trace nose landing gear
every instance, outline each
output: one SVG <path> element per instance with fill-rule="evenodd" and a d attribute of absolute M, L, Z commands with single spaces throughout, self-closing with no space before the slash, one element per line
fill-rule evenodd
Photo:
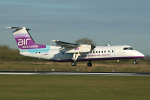
<path fill-rule="evenodd" d="M 137 64 L 137 59 L 134 59 L 134 60 L 133 64 Z"/>

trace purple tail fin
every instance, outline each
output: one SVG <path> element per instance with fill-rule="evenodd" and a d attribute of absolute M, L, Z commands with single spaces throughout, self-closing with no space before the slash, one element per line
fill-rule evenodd
<path fill-rule="evenodd" d="M 17 43 L 18 47 L 21 49 L 35 49 L 42 48 L 46 48 L 46 45 L 36 44 L 28 32 L 30 30 L 24 27 L 7 27 L 11 29 L 15 29 L 17 30 L 13 31 L 13 34 Z"/>

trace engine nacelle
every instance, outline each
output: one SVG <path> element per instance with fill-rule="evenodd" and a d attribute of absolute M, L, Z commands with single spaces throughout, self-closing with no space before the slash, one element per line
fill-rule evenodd
<path fill-rule="evenodd" d="M 90 52 L 91 50 L 91 45 L 86 45 L 82 44 L 80 45 L 76 48 L 64 48 L 60 49 L 60 52 L 67 53 L 77 53 Z"/>

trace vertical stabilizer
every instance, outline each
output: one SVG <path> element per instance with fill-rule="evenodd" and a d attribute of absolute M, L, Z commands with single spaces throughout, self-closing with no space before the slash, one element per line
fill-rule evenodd
<path fill-rule="evenodd" d="M 35 49 L 46 48 L 46 45 L 36 44 L 28 32 L 30 30 L 24 27 L 8 27 L 6 28 L 15 29 L 15 31 L 13 31 L 13 34 L 17 43 L 19 49 Z"/>

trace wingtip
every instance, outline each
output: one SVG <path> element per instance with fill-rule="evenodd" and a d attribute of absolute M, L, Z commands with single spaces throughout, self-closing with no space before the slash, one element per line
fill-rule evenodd
<path fill-rule="evenodd" d="M 56 42 L 60 40 L 51 40 L 52 42 Z"/>
<path fill-rule="evenodd" d="M 7 27 L 5 28 L 11 29 L 13 27 Z"/>

